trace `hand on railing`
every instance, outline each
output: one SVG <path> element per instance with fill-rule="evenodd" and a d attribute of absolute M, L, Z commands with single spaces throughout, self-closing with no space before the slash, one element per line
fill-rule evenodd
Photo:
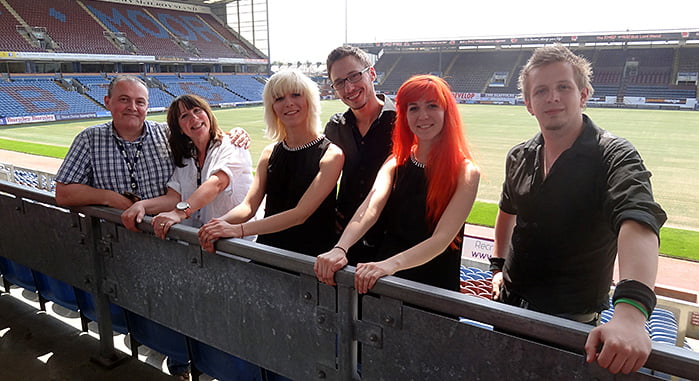
<path fill-rule="evenodd" d="M 645 363 L 651 352 L 651 340 L 645 328 L 645 317 L 631 305 L 620 304 L 615 307 L 615 313 L 610 321 L 591 330 L 585 345 L 586 361 L 590 363 L 596 360 L 600 366 L 615 374 L 620 372 L 626 374 L 639 370 Z"/>

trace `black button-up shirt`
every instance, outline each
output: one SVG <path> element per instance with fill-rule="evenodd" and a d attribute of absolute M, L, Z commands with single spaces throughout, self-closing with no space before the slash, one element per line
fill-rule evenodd
<path fill-rule="evenodd" d="M 324 135 L 343 150 L 345 158 L 337 200 L 338 224 L 344 228 L 360 205 L 370 192 L 379 169 L 391 153 L 391 140 L 396 113 L 395 104 L 386 96 L 381 94 L 377 96 L 382 99 L 384 103 L 382 110 L 365 135 L 361 135 L 358 129 L 355 116 L 351 110 L 341 113 L 334 114 L 326 125 Z M 363 242 L 366 246 L 375 247 L 379 242 L 371 242 L 378 240 L 381 233 L 379 228 L 380 222 L 365 236 Z M 370 260 L 373 254 L 369 253 L 360 257 L 350 255 L 350 264 L 356 264 L 356 261 Z M 349 253 L 357 252 L 357 244 Z"/>
<path fill-rule="evenodd" d="M 608 307 L 608 296 L 617 248 L 617 237 L 622 221 L 630 219 L 646 225 L 657 234 L 667 215 L 653 199 L 650 180 L 651 173 L 646 169 L 640 156 L 632 144 L 597 127 L 585 114 L 583 132 L 571 147 L 560 155 L 544 180 L 540 151 L 544 143 L 540 133 L 530 140 L 516 146 L 509 152 L 506 162 L 506 175 L 500 205 L 502 211 L 517 216 L 509 254 L 504 270 L 505 287 L 510 292 L 528 301 L 531 309 L 553 314 L 580 314 L 600 311 Z"/>

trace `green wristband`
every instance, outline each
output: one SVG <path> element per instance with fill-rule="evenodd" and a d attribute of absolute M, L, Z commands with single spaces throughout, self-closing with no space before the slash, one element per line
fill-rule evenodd
<path fill-rule="evenodd" d="M 625 298 L 619 298 L 614 302 L 614 306 L 615 306 L 619 303 L 625 303 L 630 305 L 638 309 L 645 317 L 647 321 L 649 319 L 649 315 L 645 308 L 639 303 L 631 299 Z"/>

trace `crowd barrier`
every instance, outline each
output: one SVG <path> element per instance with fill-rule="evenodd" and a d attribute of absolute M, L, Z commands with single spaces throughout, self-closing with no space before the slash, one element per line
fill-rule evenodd
<path fill-rule="evenodd" d="M 149 218 L 139 225 L 143 232 L 127 231 L 120 223 L 120 211 L 103 207 L 83 207 L 70 210 L 57 207 L 51 193 L 0 181 L 0 256 L 95 295 L 103 361 L 115 358 L 109 304 L 113 303 L 193 339 L 295 380 L 408 379 L 437 380 L 468 379 L 655 379 L 654 372 L 693 380 L 699 373 L 699 353 L 656 343 L 646 366 L 648 372 L 614 376 L 595 364 L 585 364 L 582 347 L 591 328 L 587 325 L 393 277 L 382 278 L 368 295 L 359 296 L 353 289 L 353 266 L 336 273 L 337 287 L 318 283 L 313 272 L 313 257 L 238 239 L 219 240 L 216 253 L 201 251 L 194 228 L 174 225 L 165 241 L 153 236 Z M 461 323 L 460 317 L 476 323 Z"/>

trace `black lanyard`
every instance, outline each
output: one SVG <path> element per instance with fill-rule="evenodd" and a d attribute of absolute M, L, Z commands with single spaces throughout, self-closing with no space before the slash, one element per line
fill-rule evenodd
<path fill-rule="evenodd" d="M 131 191 L 135 193 L 138 188 L 138 184 L 135 172 L 136 165 L 141 155 L 143 144 L 144 143 L 140 142 L 136 145 L 136 152 L 133 161 L 130 160 L 127 153 L 125 148 L 123 142 L 116 137 L 114 137 L 121 154 L 126 164 L 127 168 L 129 172 L 131 182 L 130 185 Z"/>
<path fill-rule="evenodd" d="M 196 176 L 197 184 L 197 189 L 201 184 L 201 173 L 202 167 L 200 167 L 198 157 L 198 152 L 195 150 L 192 157 L 195 164 L 195 166 L 197 170 L 197 178 Z"/>

